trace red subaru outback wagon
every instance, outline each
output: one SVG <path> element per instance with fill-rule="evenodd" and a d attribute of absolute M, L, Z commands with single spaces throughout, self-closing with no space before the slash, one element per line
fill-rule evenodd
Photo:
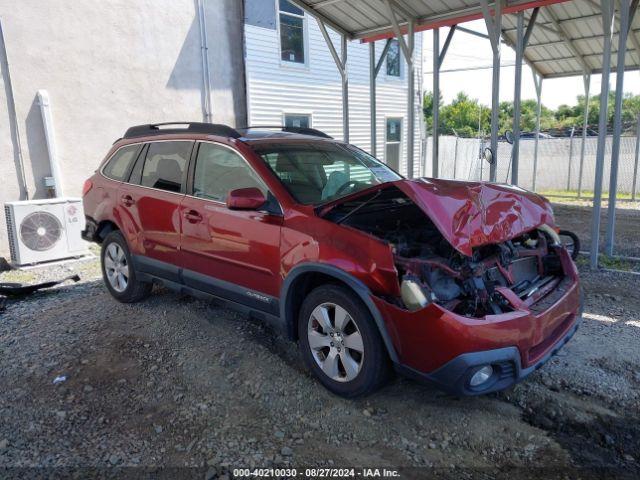
<path fill-rule="evenodd" d="M 508 185 L 428 179 L 407 180 L 362 150 L 312 129 L 277 127 L 235 129 L 222 125 L 192 123 L 135 126 L 114 144 L 98 171 L 84 184 L 84 203 L 87 222 L 84 238 L 101 244 L 103 277 L 110 293 L 121 302 L 137 302 L 149 294 L 155 282 L 184 293 L 222 300 L 254 316 L 281 325 L 292 340 L 298 340 L 304 362 L 324 386 L 336 394 L 349 397 L 365 395 L 383 384 L 393 370 L 433 383 L 450 392 L 467 395 L 482 394 L 510 386 L 544 364 L 575 333 L 582 314 L 577 268 L 561 244 L 550 204 L 539 195 Z"/>

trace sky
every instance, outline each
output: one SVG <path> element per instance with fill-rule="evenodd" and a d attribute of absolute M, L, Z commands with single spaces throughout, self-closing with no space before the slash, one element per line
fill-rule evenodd
<path fill-rule="evenodd" d="M 492 64 L 492 54 L 489 40 L 480 38 L 457 30 L 454 35 L 441 69 L 440 80 L 440 90 L 445 103 L 450 103 L 462 90 L 472 98 L 478 99 L 482 104 L 490 106 L 491 102 Z M 542 90 L 542 103 L 553 110 L 562 104 L 576 104 L 576 97 L 584 93 L 582 76 L 570 78 L 556 79 L 544 79 Z M 501 62 L 503 66 L 500 81 L 500 101 L 513 101 L 515 64 L 515 52 L 509 47 L 503 44 L 501 48 Z M 423 35 L 423 90 L 432 91 L 432 75 L 427 72 L 432 72 L 432 31 L 425 31 Z M 531 69 L 525 64 L 523 68 L 522 99 L 537 99 Z M 630 70 L 625 76 L 624 91 L 640 95 L 640 72 Z M 485 21 L 479 20 L 463 24 L 464 26 L 479 32 L 486 33 Z M 601 75 L 593 75 L 591 81 L 591 94 L 599 94 L 601 85 Z M 446 70 L 476 67 L 490 67 L 486 69 L 457 72 L 445 72 Z M 440 46 L 442 47 L 449 28 L 442 28 L 440 32 Z M 616 74 L 610 76 L 610 88 L 615 88 Z"/>

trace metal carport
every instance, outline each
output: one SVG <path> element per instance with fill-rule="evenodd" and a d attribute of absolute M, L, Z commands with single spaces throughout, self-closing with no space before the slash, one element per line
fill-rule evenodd
<path fill-rule="evenodd" d="M 618 158 L 620 145 L 622 102 L 625 70 L 640 69 L 640 22 L 635 16 L 639 0 L 499 0 L 494 2 L 462 0 L 443 1 L 437 0 L 290 0 L 316 18 L 342 78 L 344 137 L 348 139 L 349 120 L 348 99 L 347 45 L 350 39 L 370 43 L 371 125 L 371 144 L 374 155 L 376 150 L 375 115 L 376 102 L 375 85 L 381 61 L 376 62 L 375 45 L 378 40 L 386 40 L 382 59 L 392 37 L 397 39 L 407 63 L 408 79 L 408 129 L 407 152 L 409 177 L 413 176 L 415 145 L 414 133 L 415 113 L 413 106 L 415 88 L 413 48 L 415 32 L 433 29 L 434 48 L 433 63 L 433 154 L 433 176 L 437 178 L 439 169 L 438 146 L 439 78 L 441 65 L 458 24 L 484 18 L 488 36 L 460 28 L 467 33 L 477 34 L 488 39 L 493 55 L 491 148 L 497 161 L 500 70 L 500 52 L 503 42 L 516 50 L 516 68 L 514 96 L 514 133 L 512 183 L 518 184 L 519 162 L 520 98 L 523 61 L 532 68 L 535 80 L 538 104 L 538 130 L 543 79 L 582 75 L 584 80 L 585 94 L 588 98 L 591 74 L 603 74 L 601 96 L 592 228 L 591 267 L 597 268 L 602 187 L 604 165 L 610 68 L 613 61 L 617 74 L 606 243 L 606 252 L 611 255 L 613 251 Z M 329 38 L 325 27 L 333 28 L 342 38 L 340 55 Z M 440 27 L 451 27 L 440 49 Z M 490 170 L 490 179 L 495 182 L 497 166 L 494 162 Z M 583 130 L 582 165 L 586 126 Z"/>

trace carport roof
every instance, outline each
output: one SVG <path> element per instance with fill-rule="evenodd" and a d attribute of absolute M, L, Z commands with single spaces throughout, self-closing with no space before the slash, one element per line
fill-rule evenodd
<path fill-rule="evenodd" d="M 525 61 L 542 76 L 548 78 L 581 75 L 587 73 L 598 73 L 602 71 L 603 31 L 599 2 L 592 0 L 506 0 L 503 7 L 502 34 L 506 44 L 514 45 L 516 40 L 516 12 L 541 7 L 525 53 Z M 384 0 L 290 0 L 350 39 L 357 39 L 365 42 L 394 36 Z M 418 31 L 453 25 L 483 18 L 480 1 L 469 0 L 390 0 L 402 27 L 407 25 L 406 18 L 413 18 Z M 626 69 L 638 69 L 640 65 L 640 18 L 634 17 L 632 21 L 626 58 Z M 616 64 L 616 56 L 619 19 L 615 19 L 612 64 Z M 524 17 L 529 18 L 531 12 L 527 12 Z"/>

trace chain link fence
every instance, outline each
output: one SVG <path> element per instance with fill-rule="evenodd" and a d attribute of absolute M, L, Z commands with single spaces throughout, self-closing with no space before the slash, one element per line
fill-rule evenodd
<path fill-rule="evenodd" d="M 597 137 L 586 137 L 584 144 L 584 155 L 582 155 L 583 141 L 576 131 L 575 137 L 551 138 L 539 138 L 538 143 L 537 167 L 534 163 L 535 140 L 531 138 L 520 139 L 520 153 L 519 186 L 545 194 L 563 197 L 577 197 L 587 199 L 593 198 L 597 142 Z M 441 136 L 439 141 L 440 149 L 440 177 L 463 180 L 489 180 L 490 165 L 482 158 L 482 153 L 489 144 L 488 139 L 466 138 L 451 136 Z M 632 199 L 636 201 L 638 184 L 638 161 L 637 138 L 633 136 L 621 136 L 618 181 L 618 198 L 623 200 Z M 505 141 L 501 141 L 498 146 L 497 161 L 497 181 L 510 183 L 512 145 Z M 608 136 L 606 146 L 603 191 L 608 193 L 612 136 Z M 431 137 L 427 141 L 427 150 L 426 161 L 422 170 L 427 177 L 431 173 L 432 155 L 432 141 Z"/>
<path fill-rule="evenodd" d="M 569 137 L 539 138 L 538 143 L 537 165 L 534 171 L 534 160 L 535 140 L 530 138 L 520 140 L 520 152 L 519 186 L 543 194 L 556 203 L 554 209 L 559 225 L 578 234 L 584 251 L 591 249 L 592 205 L 598 137 L 589 136 L 584 143 L 584 155 L 581 154 L 583 141 L 577 133 L 573 138 Z M 633 136 L 622 136 L 620 144 L 620 149 L 617 192 L 616 224 L 614 232 L 614 254 L 633 259 L 640 258 L 640 209 L 637 204 L 628 200 L 640 201 L 637 137 Z M 440 178 L 463 180 L 489 180 L 490 166 L 482 157 L 482 153 L 489 145 L 489 139 L 463 138 L 452 136 L 440 136 L 439 173 Z M 612 136 L 607 136 L 603 185 L 603 206 L 601 220 L 601 253 L 604 252 L 604 237 L 607 213 L 606 202 L 608 198 Z M 498 145 L 497 164 L 497 181 L 510 183 L 512 145 L 502 140 Z M 432 177 L 432 140 L 428 137 L 426 157 L 421 164 L 421 174 Z"/>

